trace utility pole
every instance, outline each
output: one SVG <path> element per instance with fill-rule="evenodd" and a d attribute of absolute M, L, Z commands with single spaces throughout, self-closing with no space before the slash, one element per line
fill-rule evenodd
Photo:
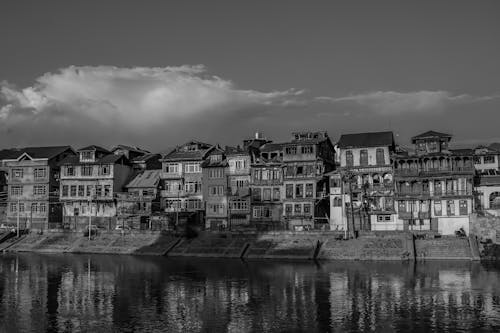
<path fill-rule="evenodd" d="M 352 189 L 352 185 L 351 180 L 354 175 L 351 175 L 349 172 L 348 175 L 349 193 L 350 198 L 350 202 L 351 218 L 352 235 L 354 238 L 355 234 L 355 230 L 354 211 L 353 202 Z"/>
<path fill-rule="evenodd" d="M 18 198 L 17 203 L 17 235 L 18 239 L 20 235 L 19 227 L 20 229 L 20 201 Z"/>
<path fill-rule="evenodd" d="M 91 238 L 91 225 L 92 225 L 91 221 L 92 213 L 92 193 L 90 193 L 89 200 L 89 209 L 88 232 L 88 239 L 90 242 Z"/>

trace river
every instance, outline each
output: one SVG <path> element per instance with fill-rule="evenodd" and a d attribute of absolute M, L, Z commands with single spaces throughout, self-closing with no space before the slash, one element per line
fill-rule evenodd
<path fill-rule="evenodd" d="M 387 263 L 383 262 L 297 262 L 183 259 L 129 256 L 85 255 L 47 255 L 29 253 L 0 255 L 0 332 L 276 332 L 441 331 L 500 331 L 500 266 L 468 262 Z"/>

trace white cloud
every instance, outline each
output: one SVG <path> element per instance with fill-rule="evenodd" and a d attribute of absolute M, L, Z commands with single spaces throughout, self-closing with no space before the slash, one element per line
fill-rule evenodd
<path fill-rule="evenodd" d="M 354 103 L 382 115 L 388 115 L 421 112 L 441 112 L 451 105 L 456 104 L 465 104 L 491 100 L 499 98 L 499 95 L 491 96 L 483 96 L 477 97 L 466 94 L 455 95 L 446 91 L 427 91 L 406 92 L 384 91 L 379 91 L 340 97 L 317 97 L 314 99 L 321 102 L 334 103 Z"/>
<path fill-rule="evenodd" d="M 152 68 L 145 67 L 123 68 L 108 66 L 73 66 L 61 69 L 56 73 L 47 73 L 37 79 L 32 86 L 19 90 L 6 82 L 0 82 L 0 101 L 6 101 L 0 107 L 0 138 L 6 137 L 8 132 L 7 141 L 16 143 L 25 139 L 20 132 L 32 127 L 35 123 L 48 129 L 45 139 L 51 136 L 51 131 L 67 131 L 76 135 L 90 129 L 81 126 L 91 126 L 90 133 L 103 136 L 107 133 L 95 133 L 95 131 L 119 131 L 123 133 L 148 133 L 148 130 L 162 128 L 166 131 L 182 123 L 188 128 L 189 120 L 203 116 L 208 118 L 213 113 L 230 115 L 242 109 L 303 105 L 302 90 L 292 90 L 264 92 L 238 89 L 233 82 L 208 74 L 204 65 L 184 66 Z"/>

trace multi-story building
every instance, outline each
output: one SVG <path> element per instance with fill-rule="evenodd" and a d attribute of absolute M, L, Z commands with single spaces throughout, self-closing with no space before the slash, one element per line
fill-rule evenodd
<path fill-rule="evenodd" d="M 125 186 L 126 192 L 117 193 L 117 203 L 118 225 L 125 226 L 135 229 L 160 229 L 158 225 L 151 226 L 150 221 L 151 215 L 160 211 L 159 191 L 161 170 L 144 170 L 138 174 Z"/>
<path fill-rule="evenodd" d="M 213 230 L 224 229 L 228 227 L 228 180 L 227 176 L 228 164 L 224 151 L 218 147 L 216 147 L 208 152 L 205 160 L 201 163 L 202 171 L 202 192 L 205 205 L 205 228 Z"/>
<path fill-rule="evenodd" d="M 52 147 L 33 147 L 14 150 L 10 156 L 3 161 L 8 170 L 8 198 L 7 223 L 14 226 L 18 220 L 21 229 L 43 230 L 60 227 L 62 219 L 61 212 L 61 206 L 59 202 L 59 180 L 60 174 L 59 162 L 63 159 L 75 155 L 73 149 L 68 146 L 56 146 Z"/>
<path fill-rule="evenodd" d="M 63 203 L 63 216 L 65 227 L 78 230 L 86 229 L 90 218 L 93 225 L 103 228 L 110 229 L 115 228 L 117 217 L 115 194 L 122 191 L 132 175 L 132 167 L 127 158 L 121 154 L 114 154 L 103 148 L 93 145 L 78 150 L 78 155 L 68 157 L 61 162 L 61 169 L 60 199 Z"/>
<path fill-rule="evenodd" d="M 340 166 L 337 171 L 330 173 L 330 214 L 331 226 L 333 230 L 347 230 L 351 232 L 355 230 L 396 230 L 400 228 L 397 223 L 393 200 L 393 176 L 391 160 L 391 155 L 395 150 L 395 144 L 392 132 L 372 132 L 341 135 L 338 145 Z"/>
<path fill-rule="evenodd" d="M 161 170 L 162 168 L 162 163 L 160 162 L 161 156 L 161 154 L 148 153 L 146 154 L 135 157 L 132 159 L 130 161 L 132 165 L 134 172 L 140 172 L 144 170 Z"/>
<path fill-rule="evenodd" d="M 191 141 L 181 146 L 176 148 L 161 158 L 162 165 L 161 182 L 162 189 L 161 194 L 161 206 L 164 211 L 172 214 L 171 218 L 175 219 L 177 224 L 180 215 L 183 218 L 195 217 L 197 224 L 201 224 L 203 220 L 203 213 L 205 209 L 203 201 L 202 184 L 202 171 L 201 164 L 206 158 L 208 154 L 215 146 L 197 141 Z"/>
<path fill-rule="evenodd" d="M 278 229 L 282 229 L 286 227 L 282 220 L 283 208 L 282 204 L 283 182 L 283 144 L 271 143 L 266 143 L 260 147 L 260 155 L 255 157 L 252 161 L 250 169 L 251 175 L 250 180 L 251 204 L 252 214 L 250 220 L 251 225 L 259 230 Z"/>
<path fill-rule="evenodd" d="M 432 230 L 444 235 L 452 234 L 461 228 L 468 233 L 470 216 L 473 210 L 473 178 L 475 172 L 473 162 L 473 151 L 469 149 L 448 149 L 452 135 L 431 131 L 412 137 L 412 142 L 415 146 L 415 153 L 395 153 L 393 160 L 395 184 L 395 198 L 397 202 L 395 206 L 398 216 L 398 224 L 403 225 L 403 230 Z"/>
<path fill-rule="evenodd" d="M 328 196 L 329 190 L 327 173 L 333 170 L 335 166 L 335 150 L 326 132 L 298 132 L 292 134 L 292 141 L 283 144 L 283 164 L 284 168 L 283 179 L 284 194 L 282 198 L 283 204 L 283 218 L 290 229 L 299 230 L 316 228 L 321 229 L 330 229 L 329 222 L 329 200 Z"/>
<path fill-rule="evenodd" d="M 480 146 L 474 149 L 474 166 L 476 170 L 475 185 L 475 193 L 476 197 L 475 208 L 480 212 L 487 212 L 487 213 L 499 216 L 500 214 L 500 169 L 499 165 L 500 161 L 500 151 L 497 150 L 490 147 Z"/>
<path fill-rule="evenodd" d="M 250 176 L 251 154 L 258 154 L 258 148 L 254 146 L 255 150 L 254 152 L 251 145 L 242 147 L 226 147 L 225 151 L 228 164 L 227 174 L 228 180 L 228 197 L 229 205 L 228 210 L 229 218 L 229 224 L 232 229 L 240 227 L 247 227 L 250 223 L 251 208 L 250 195 Z"/>

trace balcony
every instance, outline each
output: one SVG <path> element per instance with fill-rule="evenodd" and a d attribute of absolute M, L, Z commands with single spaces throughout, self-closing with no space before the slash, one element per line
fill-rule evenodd
<path fill-rule="evenodd" d="M 419 190 L 416 190 L 412 191 L 399 191 L 395 193 L 395 196 L 400 197 L 435 197 L 458 196 L 471 196 L 473 191 L 469 190 L 458 190 L 438 191 L 434 191 L 434 192 Z"/>
<path fill-rule="evenodd" d="M 395 176 L 402 177 L 420 177 L 437 175 L 446 174 L 474 174 L 475 170 L 473 166 L 468 166 L 458 167 L 429 168 L 424 169 L 418 168 L 420 169 L 395 169 L 394 172 Z"/>
<path fill-rule="evenodd" d="M 283 182 L 282 179 L 270 179 L 266 180 L 258 179 L 252 179 L 251 184 L 252 185 L 282 185 Z"/>
<path fill-rule="evenodd" d="M 245 197 L 250 195 L 250 189 L 247 187 L 229 187 L 228 190 L 228 195 L 230 196 L 241 197 Z"/>
<path fill-rule="evenodd" d="M 163 197 L 168 197 L 172 198 L 181 197 L 191 196 L 200 195 L 202 194 L 201 190 L 199 191 L 187 191 L 183 190 L 179 191 L 173 191 L 161 190 L 160 194 L 162 198 Z"/>

